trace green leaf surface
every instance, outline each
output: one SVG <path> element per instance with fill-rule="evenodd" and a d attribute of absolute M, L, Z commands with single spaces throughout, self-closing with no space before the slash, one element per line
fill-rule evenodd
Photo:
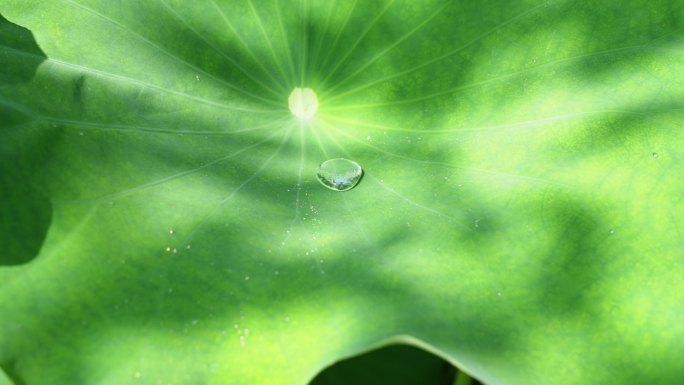
<path fill-rule="evenodd" d="M 684 262 L 683 245 L 684 135 L 684 4 L 675 0 L 542 1 L 154 0 L 0 0 L 0 242 L 0 366 L 16 384 L 304 384 L 330 363 L 389 342 L 406 342 L 438 354 L 488 384 L 679 384 L 684 376 Z M 348 158 L 363 166 L 364 176 L 354 189 L 341 193 L 326 188 L 315 179 L 318 164 L 330 158 Z M 313 89 L 320 103 L 314 119 L 300 120 L 289 113 L 288 96 L 297 86 Z"/>
<path fill-rule="evenodd" d="M 309 385 L 346 385 L 350 384 L 361 385 L 393 384 L 400 385 L 453 385 L 457 374 L 464 375 L 460 373 L 456 373 L 455 369 L 445 361 L 425 351 L 415 347 L 403 345 L 391 345 L 340 362 L 323 370 Z"/>

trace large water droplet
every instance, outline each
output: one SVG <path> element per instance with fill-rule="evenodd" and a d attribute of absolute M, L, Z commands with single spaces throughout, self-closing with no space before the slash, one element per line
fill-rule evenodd
<path fill-rule="evenodd" d="M 311 119 L 316 114 L 318 107 L 318 100 L 314 91 L 309 88 L 295 88 L 289 96 L 288 100 L 289 108 L 292 114 L 298 118 L 303 119 Z"/>
<path fill-rule="evenodd" d="M 346 191 L 357 185 L 362 176 L 363 172 L 362 168 L 357 162 L 342 158 L 338 158 L 328 160 L 320 164 L 318 168 L 317 175 L 318 180 L 326 187 L 336 191 Z"/>

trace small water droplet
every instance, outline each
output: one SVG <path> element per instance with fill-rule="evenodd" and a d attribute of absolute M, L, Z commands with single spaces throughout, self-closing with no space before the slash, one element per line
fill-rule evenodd
<path fill-rule="evenodd" d="M 165 251 L 170 252 L 171 251 L 171 247 L 167 246 L 165 249 Z"/>
<path fill-rule="evenodd" d="M 613 235 L 614 233 L 615 235 L 615 230 L 614 229 L 610 229 L 609 232 L 609 234 Z"/>
<path fill-rule="evenodd" d="M 79 132 L 80 137 L 81 136 L 84 136 L 84 133 L 83 132 Z"/>
<path fill-rule="evenodd" d="M 186 247 L 186 249 L 191 249 L 191 245 L 189 243 Z"/>
<path fill-rule="evenodd" d="M 136 379 L 141 377 L 141 373 L 139 372 L 135 372 L 134 374 L 134 378 L 136 378 Z"/>
<path fill-rule="evenodd" d="M 318 168 L 317 175 L 319 182 L 329 189 L 337 191 L 346 191 L 351 189 L 357 185 L 363 174 L 363 169 L 358 163 L 344 158 L 337 158 L 328 160 L 320 164 Z"/>
<path fill-rule="evenodd" d="M 175 248 L 173 249 L 172 250 L 172 251 L 174 254 L 177 253 L 177 249 Z"/>
<path fill-rule="evenodd" d="M 193 320 L 192 323 L 192 325 L 196 325 L 198 322 L 198 320 Z"/>
<path fill-rule="evenodd" d="M 497 292 L 497 296 L 501 296 L 503 294 L 501 292 Z"/>
<path fill-rule="evenodd" d="M 652 153 L 653 158 L 658 158 L 658 154 L 655 152 Z"/>
<path fill-rule="evenodd" d="M 241 336 L 239 338 L 240 344 L 243 348 L 245 345 L 245 336 Z"/>
<path fill-rule="evenodd" d="M 249 335 L 249 329 L 245 328 L 244 331 L 244 335 L 247 336 Z"/>
<path fill-rule="evenodd" d="M 234 328 L 237 329 L 239 328 L 239 324 L 234 324 Z"/>
<path fill-rule="evenodd" d="M 173 292 L 173 288 L 169 288 L 168 291 L 168 293 L 172 293 Z"/>
<path fill-rule="evenodd" d="M 176 232 L 172 229 L 169 229 L 168 231 L 169 235 L 172 235 Z"/>
<path fill-rule="evenodd" d="M 285 322 L 289 322 L 290 318 L 289 316 L 286 316 L 284 319 Z"/>
<path fill-rule="evenodd" d="M 245 276 L 244 278 L 245 280 L 249 280 L 251 278 L 249 276 Z"/>
<path fill-rule="evenodd" d="M 200 81 L 200 76 L 198 75 L 196 75 L 195 78 L 197 81 Z"/>

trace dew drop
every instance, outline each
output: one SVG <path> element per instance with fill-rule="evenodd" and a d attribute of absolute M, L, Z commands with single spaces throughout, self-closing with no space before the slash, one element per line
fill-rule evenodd
<path fill-rule="evenodd" d="M 245 276 L 244 278 L 245 280 L 249 280 L 251 278 L 249 276 Z"/>
<path fill-rule="evenodd" d="M 243 348 L 245 345 L 245 336 L 241 336 L 239 338 L 240 344 Z"/>
<path fill-rule="evenodd" d="M 615 230 L 613 229 L 609 229 L 609 234 L 611 235 L 615 234 Z"/>
<path fill-rule="evenodd" d="M 329 189 L 336 191 L 346 191 L 351 189 L 357 185 L 363 174 L 363 169 L 358 163 L 344 158 L 337 158 L 328 160 L 320 164 L 318 168 L 317 175 L 319 182 Z"/>
<path fill-rule="evenodd" d="M 655 152 L 652 153 L 653 158 L 658 158 L 658 154 Z"/>
<path fill-rule="evenodd" d="M 176 232 L 172 229 L 169 229 L 168 231 L 169 235 L 172 235 Z"/>

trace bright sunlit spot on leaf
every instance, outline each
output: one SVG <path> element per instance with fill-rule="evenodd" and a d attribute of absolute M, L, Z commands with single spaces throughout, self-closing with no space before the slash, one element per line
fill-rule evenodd
<path fill-rule="evenodd" d="M 288 101 L 289 108 L 292 114 L 296 117 L 303 120 L 308 120 L 314 117 L 318 109 L 318 99 L 314 91 L 310 88 L 295 88 L 289 96 Z"/>

